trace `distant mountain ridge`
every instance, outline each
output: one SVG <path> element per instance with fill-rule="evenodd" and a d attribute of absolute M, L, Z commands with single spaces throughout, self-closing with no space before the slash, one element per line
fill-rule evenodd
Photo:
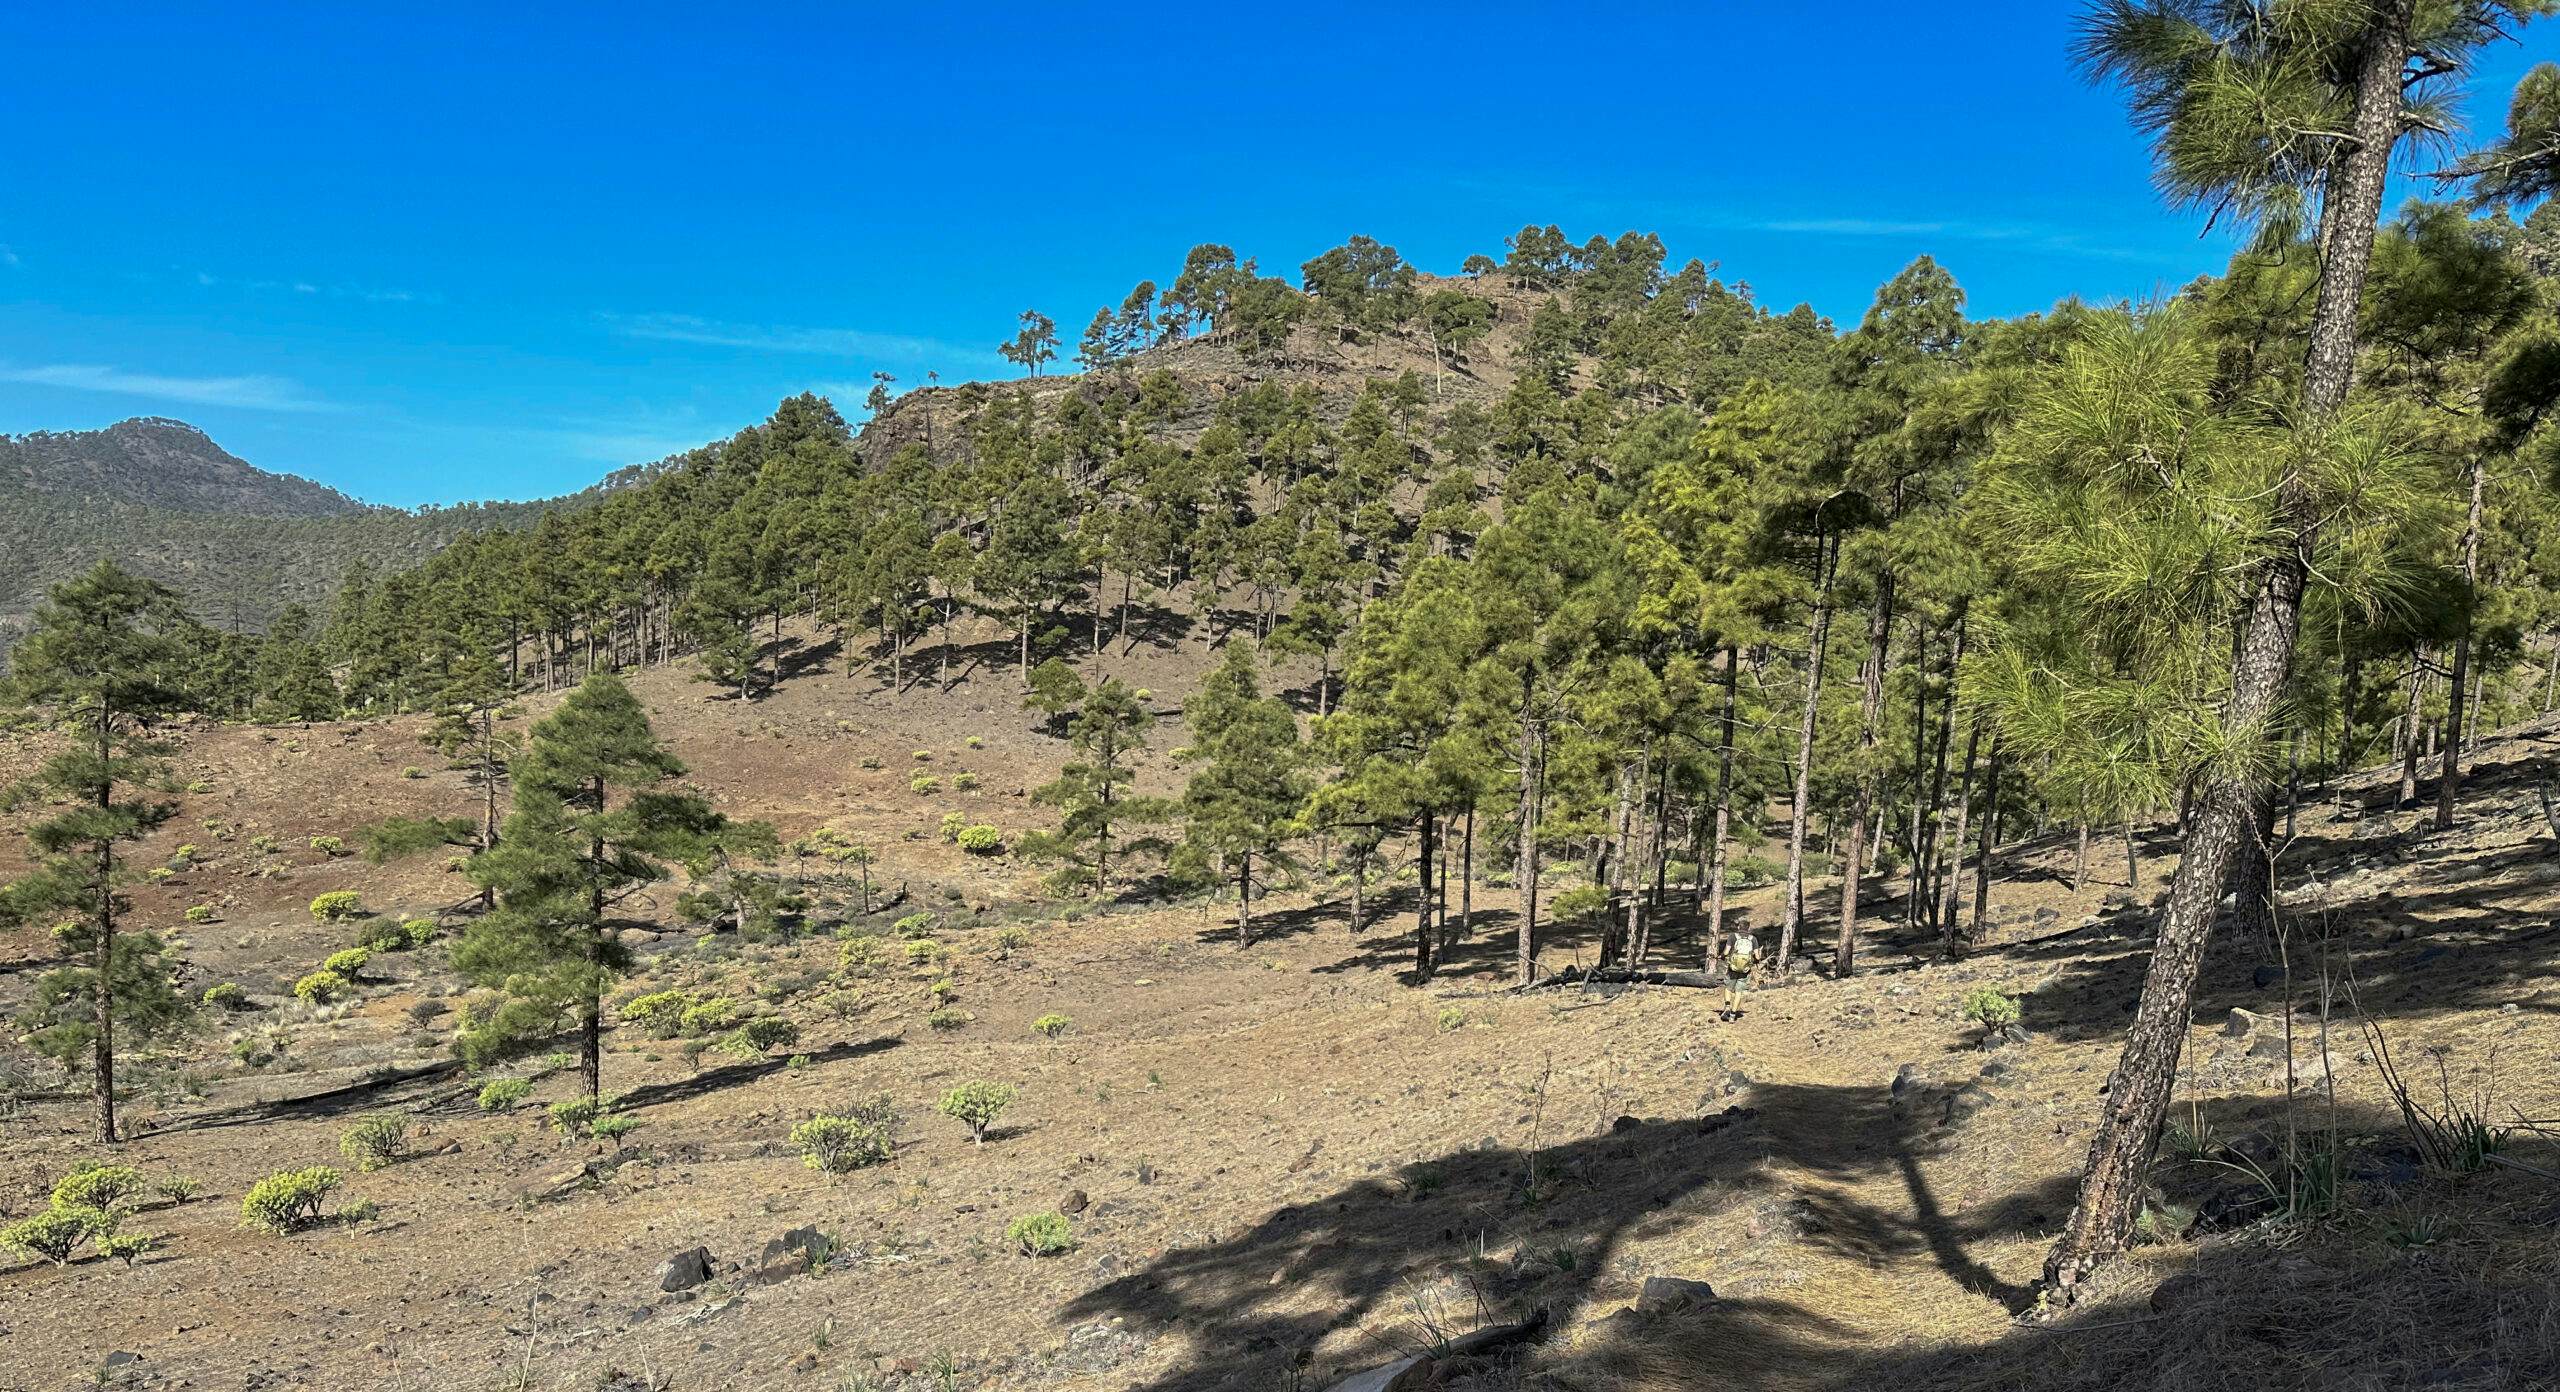
<path fill-rule="evenodd" d="M 661 466 L 622 469 L 576 495 L 524 502 L 479 503 L 411 510 L 368 504 L 309 479 L 258 469 L 220 446 L 194 424 L 163 417 L 139 417 L 100 429 L 0 435 L 0 655 L 25 625 L 48 586 L 106 559 L 181 589 L 204 621 L 225 629 L 261 630 L 289 604 L 324 608 L 351 567 L 361 562 L 389 572 L 413 567 L 465 533 L 530 524 L 547 510 L 578 507 Z"/>
<path fill-rule="evenodd" d="M 194 425 L 165 417 L 136 417 L 93 431 L 46 431 L 0 436 L 0 488 L 68 495 L 170 511 L 270 518 L 344 516 L 375 509 L 334 489 L 300 477 L 261 470 L 225 450 Z"/>

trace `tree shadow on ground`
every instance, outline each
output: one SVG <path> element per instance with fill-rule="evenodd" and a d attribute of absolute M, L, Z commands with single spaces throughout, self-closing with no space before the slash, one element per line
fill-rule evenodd
<path fill-rule="evenodd" d="M 790 1057 L 767 1057 L 703 1069 L 682 1078 L 666 1082 L 647 1084 L 620 1093 L 616 1110 L 623 1112 L 701 1097 L 729 1088 L 750 1083 L 791 1067 Z M 806 1054 L 803 1067 L 818 1067 L 880 1053 L 900 1046 L 904 1041 L 894 1035 L 862 1041 L 843 1041 Z"/>
<path fill-rule="evenodd" d="M 1982 1300 L 2011 1303 L 2021 1296 L 1971 1256 L 1968 1245 L 2066 1212 L 2072 1179 L 2058 1174 L 1954 1216 L 1945 1212 L 1926 1178 L 1928 1160 L 1960 1131 L 1966 1116 L 1944 1119 L 1933 1099 L 1894 1096 L 1888 1088 L 1764 1085 L 1743 1092 L 1739 1106 L 1685 1119 L 1621 1117 L 1607 1132 L 1535 1148 L 1484 1143 L 1350 1184 L 1315 1202 L 1280 1209 L 1231 1239 L 1165 1254 L 1074 1299 L 1061 1316 L 1072 1323 L 1107 1317 L 1186 1331 L 1193 1355 L 1139 1388 L 1141 1392 L 1179 1392 L 1292 1385 L 1325 1385 L 1313 1350 L 1348 1329 L 1369 1331 L 1345 1367 L 1421 1351 L 1434 1340 L 1548 1309 L 1558 1320 L 1634 1294 L 1623 1251 L 1627 1242 L 1689 1227 L 1714 1227 L 1743 1242 L 1756 1223 L 1783 1223 L 1870 1260 L 1922 1254 Z M 1827 1208 L 1798 1196 L 1801 1170 L 1847 1184 L 1895 1176 L 1910 1202 L 1901 1212 L 1834 1197 Z M 1723 1106 L 1711 1090 L 1701 1108 Z"/>

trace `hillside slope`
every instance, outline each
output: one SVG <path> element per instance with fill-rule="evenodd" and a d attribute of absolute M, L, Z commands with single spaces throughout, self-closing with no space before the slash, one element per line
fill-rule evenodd
<path fill-rule="evenodd" d="M 360 1002 L 309 1008 L 288 988 L 349 934 L 302 911 L 315 893 L 354 888 L 379 918 L 455 921 L 464 886 L 432 858 L 376 868 L 308 846 L 383 813 L 468 812 L 473 794 L 415 743 L 419 721 L 187 729 L 178 764 L 201 787 L 141 858 L 184 867 L 134 891 L 145 922 L 203 903 L 188 985 L 240 982 L 251 1006 L 134 1075 L 141 1129 L 121 1160 L 202 1180 L 209 1196 L 137 1216 L 167 1247 L 131 1271 L 101 1260 L 0 1270 L 1 1388 L 56 1388 L 124 1354 L 118 1376 L 152 1386 L 1051 1388 L 1074 1392 L 1313 1389 L 1495 1320 L 1552 1312 L 1544 1343 L 1443 1370 L 1458 1389 L 1924 1388 L 2534 1387 L 2560 1351 L 2551 1185 L 2526 1169 L 2443 1176 L 2413 1160 L 2346 1004 L 2321 1028 L 2323 964 L 2406 1059 L 2525 1117 L 2560 1115 L 2550 925 L 2560 897 L 2535 792 L 2554 732 L 2546 722 L 2487 742 L 2453 832 L 2393 808 L 2387 772 L 2307 800 L 2284 876 L 2292 935 L 2283 948 L 2224 936 L 2209 962 L 2180 1105 L 2216 1159 L 2163 1170 L 2168 1239 L 2121 1265 L 2106 1300 L 2054 1333 L 2009 1323 L 2062 1211 L 2147 953 L 2150 908 L 2175 863 L 2172 829 L 2146 830 L 2140 883 L 2070 881 L 2067 837 L 2004 847 L 1988 945 L 1954 965 L 1889 932 L 1854 981 L 1802 976 L 1722 1022 L 1702 991 L 1504 987 L 1510 892 L 1479 884 L 1474 924 L 1427 990 L 1409 980 L 1410 883 L 1355 932 L 1338 883 L 1273 898 L 1247 952 L 1218 903 L 1059 904 L 1039 892 L 1036 866 L 964 855 L 934 832 L 949 813 L 1016 833 L 1043 818 L 1017 791 L 1054 770 L 1061 746 L 991 683 L 909 692 L 813 659 L 754 704 L 663 669 L 634 683 L 704 793 L 793 837 L 830 825 L 879 848 L 869 913 L 846 877 L 814 873 L 807 930 L 761 943 L 681 922 L 668 892 L 638 907 L 643 989 L 757 1001 L 799 1023 L 796 1059 L 705 1056 L 619 1029 L 606 1074 L 640 1128 L 620 1144 L 559 1139 L 528 1109 L 484 1113 L 443 1060 L 461 989 L 437 943 L 375 958 Z M 409 1156 L 346 1185 L 380 1215 L 282 1239 L 237 1230 L 238 1196 L 271 1169 L 341 1161 L 339 1133 L 377 1109 L 408 1119 Z M 0 1214 L 24 1216 L 83 1146 L 84 1103 L 26 1078 L 0 1156 Z M 2246 1173 L 2288 1129 L 2335 1126 L 2345 1140 L 2343 1211 L 2266 1227 Z M 885 1092 L 906 1115 L 890 1162 L 832 1177 L 804 1168 L 787 1140 L 798 1121 Z M 1022 1089 L 984 1148 L 931 1109 L 941 1092 L 976 1077 Z M 2021 994 L 2030 1042 L 1985 1051 L 1960 1002 L 1985 985 Z M 1069 1210 L 1076 1251 L 1032 1260 L 1005 1238 L 1012 1218 Z M 658 1264 L 702 1244 L 712 1279 L 668 1293 Z M 22 932 L 0 966 L 6 1006 L 46 947 Z M 1650 1277 L 1710 1282 L 1707 1303 L 1644 1301 Z M 1589 957 L 1589 937 L 1565 924 L 1546 945 L 1550 971 Z M 805 1226 L 835 1245 L 815 1270 L 774 1244 Z M 1682 912 L 1666 927 L 1662 960 L 1690 963 L 1696 925 Z M 1180 655 L 1142 646 L 1114 670 L 1147 681 Z M 571 1079 L 535 1064 L 533 1105 L 565 1097 Z M 2508 1153 L 2540 1171 L 2560 1161 L 2521 1134 Z M 1759 889 L 1738 908 L 1765 925 L 1776 896 Z M 862 941 L 890 945 L 887 962 L 849 967 Z M 921 957 L 893 925 L 922 914 Z M 970 658 L 1004 660 L 992 630 Z"/>

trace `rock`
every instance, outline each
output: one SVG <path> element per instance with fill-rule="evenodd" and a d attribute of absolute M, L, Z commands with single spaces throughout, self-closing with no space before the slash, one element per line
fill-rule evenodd
<path fill-rule="evenodd" d="M 1058 1211 L 1063 1214 L 1070 1215 L 1080 1214 L 1086 1210 L 1090 1202 L 1088 1195 L 1082 1189 L 1071 1189 L 1058 1202 Z"/>
<path fill-rule="evenodd" d="M 2237 1039 L 2249 1037 L 2268 1022 L 2266 1017 L 2244 1009 L 2235 1007 L 2230 1012 L 2226 1020 L 2223 1033 L 2228 1037 Z"/>
<path fill-rule="evenodd" d="M 1622 1114 L 1613 1121 L 1610 1129 L 1613 1134 L 1621 1134 L 1640 1129 L 1644 1123 L 1635 1116 Z"/>
<path fill-rule="evenodd" d="M 696 1247 L 673 1254 L 659 1266 L 656 1275 L 660 1291 L 670 1293 L 686 1291 L 709 1280 L 712 1274 L 712 1258 L 706 1247 Z"/>
<path fill-rule="evenodd" d="M 2271 989 L 2282 982 L 2284 974 L 2282 968 L 2274 964 L 2262 964 L 2253 971 L 2252 984 L 2255 989 L 2262 990 Z"/>
<path fill-rule="evenodd" d="M 1997 1099 L 1992 1092 L 1978 1083 L 1970 1083 L 1948 1097 L 1942 1119 L 1944 1124 L 1952 1124 L 1977 1112 L 1988 1108 Z"/>
<path fill-rule="evenodd" d="M 1641 1314 L 1652 1315 L 1698 1308 L 1711 1303 L 1717 1298 L 1709 1282 L 1659 1275 L 1646 1277 L 1641 1287 L 1635 1307 Z"/>
<path fill-rule="evenodd" d="M 789 1230 L 766 1244 L 751 1278 L 756 1284 L 770 1284 L 815 1270 L 834 1254 L 837 1244 L 833 1238 L 811 1225 Z"/>
<path fill-rule="evenodd" d="M 102 1361 L 102 1366 L 109 1368 L 119 1367 L 139 1362 L 141 1356 L 131 1351 L 118 1350 L 109 1353 Z"/>
<path fill-rule="evenodd" d="M 1431 1373 L 1434 1359 L 1427 1355 L 1419 1355 L 1361 1373 L 1332 1385 L 1326 1392 L 1403 1392 L 1423 1386 Z"/>
<path fill-rule="evenodd" d="M 1903 1063 L 1897 1070 L 1890 1085 L 1890 1095 L 1896 1098 L 1902 1097 L 1915 1084 L 1917 1064 Z"/>
<path fill-rule="evenodd" d="M 1103 1254 L 1093 1263 L 1096 1276 L 1107 1280 L 1115 1278 L 1123 1271 L 1123 1264 L 1117 1256 L 1110 1254 Z"/>

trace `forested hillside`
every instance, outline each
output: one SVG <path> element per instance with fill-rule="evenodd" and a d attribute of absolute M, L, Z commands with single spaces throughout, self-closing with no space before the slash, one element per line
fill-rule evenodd
<path fill-rule="evenodd" d="M 1025 310 L 999 348 L 1019 380 L 874 384 L 859 429 L 824 396 L 557 506 L 385 515 L 277 485 L 274 517 L 44 505 L 113 555 L 51 588 L 14 656 L 1 746 L 25 840 L 0 901 L 15 1036 L 0 1094 L 54 1128 L 22 1146 L 45 1206 L 0 1235 L 82 1296 L 24 1317 L 30 1348 L 141 1339 L 203 1384 L 394 1376 L 633 1388 L 825 1377 L 867 1392 L 988 1387 L 1608 1389 L 2546 1386 L 2560 1359 L 2552 1110 L 2551 1049 L 2560 562 L 2560 66 L 2527 76 L 2503 134 L 2438 169 L 2441 196 L 2385 207 L 2395 155 L 2470 79 L 2476 54 L 2555 3 L 2092 4 L 2076 59 L 2124 95 L 2169 197 L 2247 228 L 2226 268 L 2159 300 L 1977 316 L 1953 267 L 1916 257 L 1848 324 L 1769 304 L 1653 237 L 1528 225 L 1441 275 L 1362 235 L 1281 274 L 1208 243 L 1084 321 Z M 276 1300 L 169 1348 L 189 1261 L 211 1251 Z M 219 621 L 258 545 L 309 551 L 263 623 Z M 370 1344 L 304 1314 L 392 1279 Z M 76 1127 L 154 1168 L 54 1164 L 41 1146 Z M 239 1225 L 207 1218 L 186 1164 L 241 1186 Z"/>
<path fill-rule="evenodd" d="M 399 568 L 415 567 L 458 536 L 495 527 L 522 526 L 553 506 L 576 506 L 615 480 L 573 498 L 529 503 L 472 504 L 412 511 L 370 506 L 311 481 L 255 469 L 185 422 L 141 417 L 98 430 L 0 436 L 0 639 L 18 633 L 48 585 L 109 559 L 182 589 L 203 622 L 224 630 L 260 632 L 289 604 L 323 605 L 358 563 Z"/>

